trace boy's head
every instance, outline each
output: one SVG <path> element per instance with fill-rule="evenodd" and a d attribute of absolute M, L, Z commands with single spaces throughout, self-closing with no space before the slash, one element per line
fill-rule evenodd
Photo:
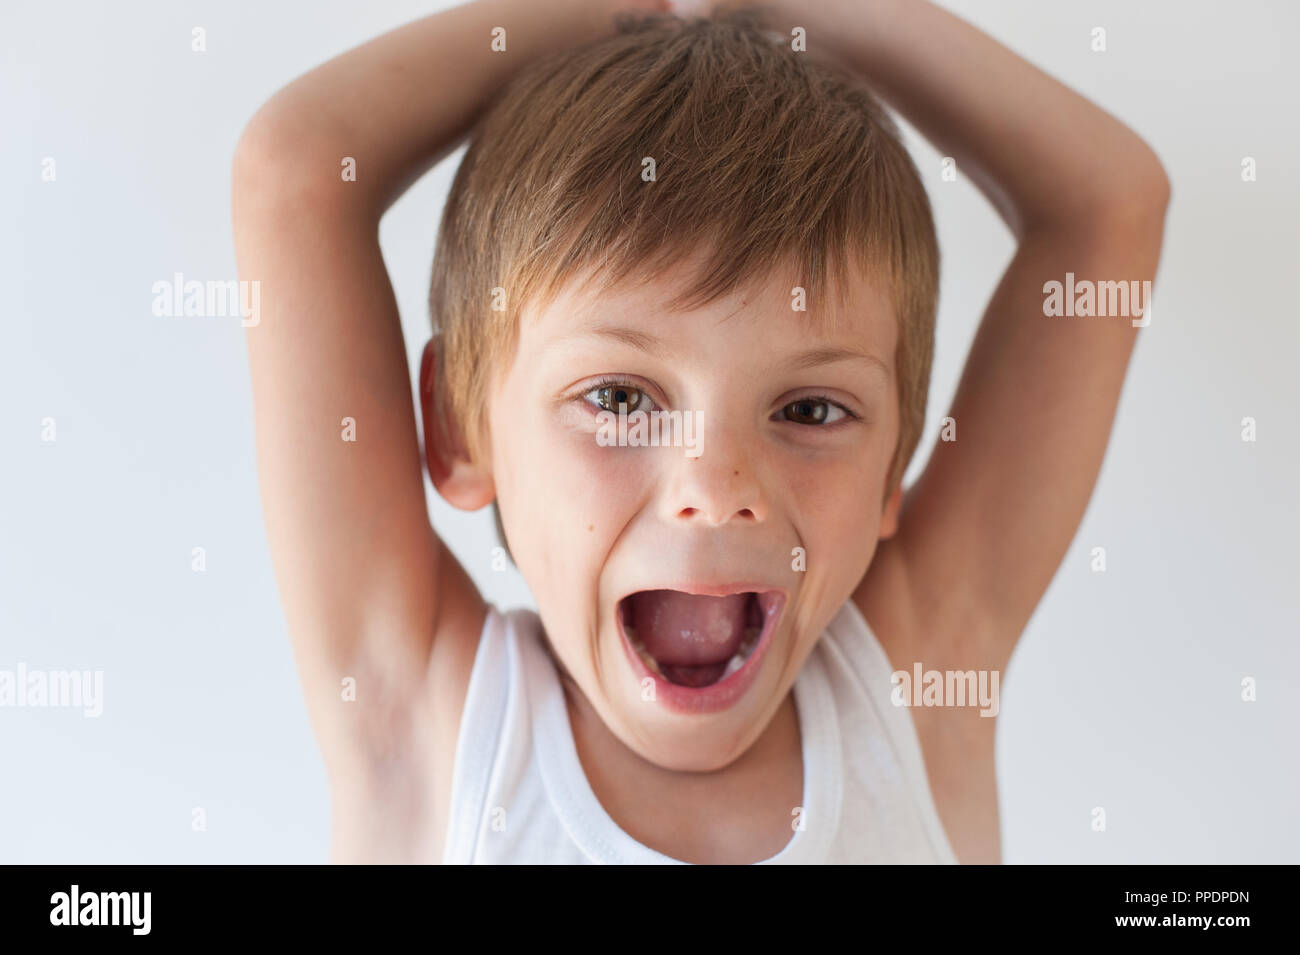
<path fill-rule="evenodd" d="M 937 291 L 938 254 L 927 196 L 890 120 L 858 81 L 766 34 L 755 14 L 742 11 L 706 21 L 643 16 L 600 44 L 538 62 L 516 78 L 482 118 L 454 181 L 438 238 L 431 294 L 435 338 L 426 352 L 422 383 L 430 471 L 444 498 L 472 510 L 496 500 L 513 557 L 532 589 L 554 651 L 606 725 L 641 756 L 674 769 L 718 769 L 744 752 L 768 724 L 825 625 L 858 585 L 881 537 L 893 534 L 901 498 L 901 479 L 924 425 Z M 683 414 L 656 427 L 651 419 L 662 409 Z M 656 429 L 669 446 L 645 446 Z"/>

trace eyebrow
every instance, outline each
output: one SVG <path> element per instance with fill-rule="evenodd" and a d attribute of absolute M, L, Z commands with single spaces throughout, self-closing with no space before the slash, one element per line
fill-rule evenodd
<path fill-rule="evenodd" d="M 843 361 L 855 361 L 862 362 L 888 376 L 891 370 L 884 361 L 869 352 L 854 348 L 839 346 L 823 346 L 801 352 L 788 360 L 788 364 L 797 369 L 810 369 Z M 621 326 L 602 325 L 585 329 L 566 338 L 597 336 L 613 340 L 650 354 L 659 353 L 670 350 L 668 343 L 656 336 L 640 330 Z"/>
<path fill-rule="evenodd" d="M 828 346 L 808 350 L 794 357 L 790 362 L 795 368 L 808 369 L 847 360 L 863 362 L 888 376 L 889 368 L 881 359 L 871 353 L 853 348 L 834 346 Z"/>
<path fill-rule="evenodd" d="M 639 330 L 620 326 L 597 326 L 592 328 L 586 329 L 576 335 L 566 337 L 584 337 L 591 335 L 608 338 L 642 351 L 650 353 L 668 350 L 668 345 L 664 340 L 653 335 Z"/>

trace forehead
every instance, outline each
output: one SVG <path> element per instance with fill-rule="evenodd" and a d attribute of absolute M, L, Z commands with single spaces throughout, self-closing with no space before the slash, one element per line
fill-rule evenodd
<path fill-rule="evenodd" d="M 805 350 L 812 346 L 854 347 L 891 364 L 898 335 L 896 312 L 883 277 L 854 268 L 812 290 L 799 284 L 797 268 L 791 263 L 759 274 L 737 289 L 704 302 L 681 301 L 700 276 L 701 252 L 666 269 L 615 282 L 594 268 L 585 270 L 559 288 L 550 299 L 523 306 L 520 317 L 520 338 L 535 345 L 618 329 L 639 348 L 651 341 L 687 343 L 708 336 L 725 338 L 731 347 L 742 348 L 745 340 L 756 336 L 787 341 Z"/>

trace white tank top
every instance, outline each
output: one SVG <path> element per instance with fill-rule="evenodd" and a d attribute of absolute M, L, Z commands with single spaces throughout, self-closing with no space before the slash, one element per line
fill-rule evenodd
<path fill-rule="evenodd" d="M 597 800 L 578 759 L 559 676 L 545 646 L 539 617 L 532 610 L 489 610 L 473 667 L 459 732 L 443 863 L 452 864 L 676 863 L 680 861 L 637 842 L 617 825 Z M 933 802 L 918 737 L 908 709 L 890 703 L 892 665 L 856 606 L 849 600 L 833 619 L 811 653 L 793 688 L 800 726 L 804 781 L 801 823 L 784 849 L 763 863 L 957 863 Z"/>

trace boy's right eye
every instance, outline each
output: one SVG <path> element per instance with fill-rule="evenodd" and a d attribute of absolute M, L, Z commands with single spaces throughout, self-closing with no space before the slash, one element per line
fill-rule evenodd
<path fill-rule="evenodd" d="M 630 385 L 619 383 L 601 384 L 584 395 L 602 410 L 624 415 L 637 411 L 650 412 L 654 404 L 645 392 Z"/>

